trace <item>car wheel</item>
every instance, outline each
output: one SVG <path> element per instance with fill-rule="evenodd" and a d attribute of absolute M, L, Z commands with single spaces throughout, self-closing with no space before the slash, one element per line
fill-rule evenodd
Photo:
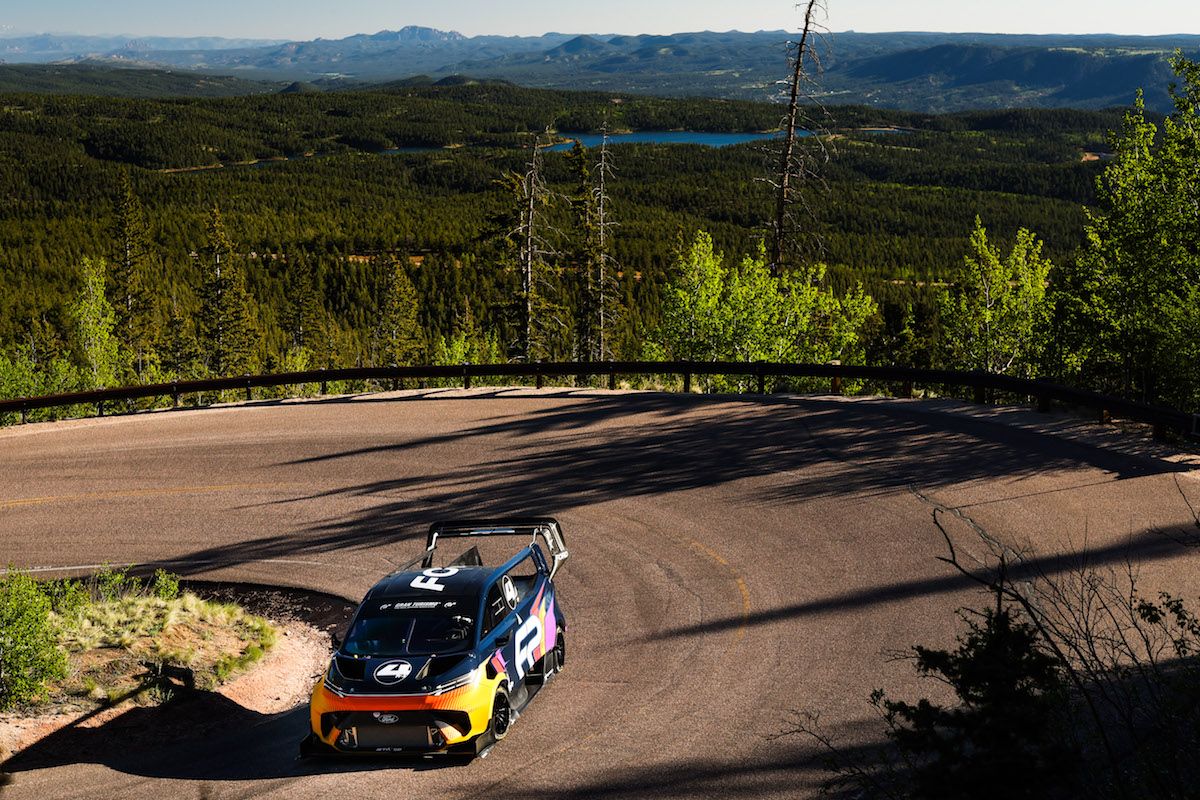
<path fill-rule="evenodd" d="M 555 647 L 553 651 L 554 667 L 555 672 L 561 671 L 565 664 L 565 640 L 563 632 L 561 628 L 557 628 L 556 632 Z"/>
<path fill-rule="evenodd" d="M 498 689 L 494 698 L 490 728 L 491 738 L 495 741 L 499 741 L 505 738 L 511 725 L 513 714 L 507 690 L 503 686 Z"/>

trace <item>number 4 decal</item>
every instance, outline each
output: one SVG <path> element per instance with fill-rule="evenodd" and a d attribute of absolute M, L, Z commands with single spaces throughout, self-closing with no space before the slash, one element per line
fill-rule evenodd
<path fill-rule="evenodd" d="M 414 588 L 439 592 L 444 591 L 445 585 L 438 581 L 442 578 L 448 578 L 456 574 L 460 571 L 458 568 L 435 568 L 426 570 L 419 576 L 412 581 L 410 585 Z"/>

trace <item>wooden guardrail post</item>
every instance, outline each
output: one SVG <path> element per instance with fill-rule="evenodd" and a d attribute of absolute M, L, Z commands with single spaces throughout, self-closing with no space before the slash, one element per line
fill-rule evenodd
<path fill-rule="evenodd" d="M 684 381 L 683 391 L 686 395 L 691 393 L 692 376 L 691 372 L 683 372 L 683 383 Z"/>
<path fill-rule="evenodd" d="M 328 392 L 328 381 L 324 374 L 325 371 L 322 367 L 322 378 L 320 382 L 320 395 L 326 395 Z"/>
<path fill-rule="evenodd" d="M 172 383 L 172 389 L 171 393 L 173 408 L 177 409 L 180 408 L 181 402 L 181 397 L 177 383 Z"/>
<path fill-rule="evenodd" d="M 463 362 L 463 389 L 467 390 L 471 389 L 471 377 L 468 371 L 469 362 Z"/>
<path fill-rule="evenodd" d="M 97 417 L 105 417 L 105 401 L 101 400 L 97 402 Z"/>
<path fill-rule="evenodd" d="M 20 410 L 20 414 L 21 424 L 27 424 L 28 420 L 28 409 L 26 405 L 22 405 Z"/>
<path fill-rule="evenodd" d="M 843 393 L 843 380 L 840 374 L 834 373 L 831 378 L 831 394 L 839 395 Z M 827 365 L 834 367 L 841 367 L 841 361 L 839 360 L 829 361 Z"/>
<path fill-rule="evenodd" d="M 545 380 L 541 367 L 541 362 L 535 362 L 534 366 L 535 374 L 535 387 L 539 390 L 543 389 Z"/>
<path fill-rule="evenodd" d="M 974 388 L 974 402 L 977 404 L 983 405 L 987 404 L 987 395 L 985 387 L 981 385 L 976 385 Z"/>
<path fill-rule="evenodd" d="M 611 391 L 615 391 L 617 387 L 617 374 L 614 368 L 610 366 L 608 374 L 608 389 Z"/>
<path fill-rule="evenodd" d="M 905 399 L 912 399 L 914 396 L 914 383 L 911 379 L 903 382 L 901 389 L 900 396 Z"/>
<path fill-rule="evenodd" d="M 760 395 L 766 395 L 766 375 L 762 364 L 760 363 L 755 365 L 755 370 L 757 381 L 757 393 Z"/>
<path fill-rule="evenodd" d="M 245 387 L 245 399 L 248 403 L 253 400 L 252 388 L 250 380 L 247 375 Z"/>

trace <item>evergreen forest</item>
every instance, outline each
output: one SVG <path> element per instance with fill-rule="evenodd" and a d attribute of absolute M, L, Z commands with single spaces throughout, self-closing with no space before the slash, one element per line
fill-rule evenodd
<path fill-rule="evenodd" d="M 657 358 L 830 360 L 989 370 L 1058 380 L 1193 409 L 1200 398 L 1196 289 L 1200 276 L 1195 164 L 1200 163 L 1200 67 L 1177 56 L 1174 113 L 1164 117 L 1144 109 L 987 111 L 936 115 L 836 106 L 797 147 L 815 168 L 798 191 L 787 261 L 767 256 L 779 137 L 727 147 L 615 143 L 571 147 L 572 134 L 635 131 L 770 132 L 781 127 L 779 105 L 528 89 L 505 83 L 394 84 L 365 91 L 158 99 L 28 94 L 0 94 L 0 396 L 13 397 L 143 382 L 307 368 L 433 362 Z"/>

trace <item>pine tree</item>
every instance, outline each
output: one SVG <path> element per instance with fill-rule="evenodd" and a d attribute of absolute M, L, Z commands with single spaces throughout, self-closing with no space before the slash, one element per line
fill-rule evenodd
<path fill-rule="evenodd" d="M 378 304 L 379 310 L 376 328 L 380 363 L 389 366 L 413 365 L 425 352 L 425 341 L 419 321 L 419 304 L 417 292 L 403 264 L 398 259 L 390 259 L 381 263 L 383 294 Z"/>
<path fill-rule="evenodd" d="M 252 301 L 246 286 L 244 272 L 233 257 L 233 246 L 226 232 L 219 208 L 214 206 L 210 214 L 205 244 L 200 254 L 205 270 L 205 279 L 201 291 L 201 308 L 199 322 L 202 357 L 208 374 L 221 377 L 253 372 L 260 364 L 261 335 Z"/>
<path fill-rule="evenodd" d="M 303 253 L 287 254 L 285 282 L 286 309 L 284 323 L 290 347 L 314 351 L 322 346 L 325 341 L 326 313 L 322 303 L 323 294 L 319 282 L 315 261 Z"/>
<path fill-rule="evenodd" d="M 195 334 L 193 321 L 182 313 L 177 302 L 172 301 L 171 311 L 158 345 L 162 366 L 169 378 L 179 380 L 187 380 L 202 377 L 203 369 L 199 345 Z"/>
<path fill-rule="evenodd" d="M 109 388 L 115 386 L 118 364 L 118 341 L 114 334 L 115 320 L 113 309 L 105 294 L 107 266 L 103 259 L 94 260 L 84 258 L 81 267 L 83 285 L 72 311 L 82 361 L 86 368 L 84 377 L 88 388 Z"/>
<path fill-rule="evenodd" d="M 124 360 L 128 360 L 135 375 L 140 377 L 147 367 L 147 351 L 152 341 L 153 323 L 153 298 L 147 287 L 148 277 L 147 273 L 152 253 L 149 231 L 142 205 L 135 192 L 128 171 L 121 171 L 119 180 L 116 222 L 113 234 L 114 246 L 110 269 L 109 292 L 115 315 L 115 330 Z"/>

